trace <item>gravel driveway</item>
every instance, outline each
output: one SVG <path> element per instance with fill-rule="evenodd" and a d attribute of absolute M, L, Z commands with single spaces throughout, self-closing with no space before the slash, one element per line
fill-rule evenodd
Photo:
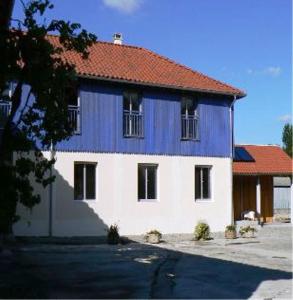
<path fill-rule="evenodd" d="M 229 241 L 219 237 L 205 242 L 194 242 L 186 235 L 168 236 L 163 243 L 153 246 L 143 243 L 139 237 L 133 238 L 131 242 L 124 245 L 112 246 L 103 244 L 93 245 L 21 244 L 10 251 L 4 250 L 0 255 L 0 298 L 226 298 L 292 298 L 292 227 L 288 225 L 270 225 L 260 230 L 257 238 L 245 239 L 239 238 L 235 240 Z"/>

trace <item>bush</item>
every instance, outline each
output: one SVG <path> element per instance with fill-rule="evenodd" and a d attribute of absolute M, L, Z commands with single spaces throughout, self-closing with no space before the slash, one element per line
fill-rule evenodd
<path fill-rule="evenodd" d="M 200 239 L 206 240 L 210 239 L 210 230 L 209 225 L 203 222 L 199 222 L 196 226 L 194 231 L 194 235 L 196 240 L 202 240 Z"/>
<path fill-rule="evenodd" d="M 145 239 L 148 243 L 155 244 L 159 243 L 162 237 L 161 231 L 160 233 L 158 230 L 152 230 L 148 232 L 147 232 L 145 236 Z"/>
<path fill-rule="evenodd" d="M 152 230 L 146 233 L 146 235 L 154 234 L 159 236 L 160 240 L 162 237 L 162 236 L 161 232 L 155 229 L 153 230 Z"/>
<path fill-rule="evenodd" d="M 236 226 L 234 225 L 230 225 L 226 226 L 225 232 L 226 231 L 236 231 Z"/>
<path fill-rule="evenodd" d="M 119 229 L 118 225 L 116 224 L 111 225 L 110 228 L 106 231 L 108 232 L 107 235 L 107 240 L 108 244 L 118 244 L 120 240 Z"/>

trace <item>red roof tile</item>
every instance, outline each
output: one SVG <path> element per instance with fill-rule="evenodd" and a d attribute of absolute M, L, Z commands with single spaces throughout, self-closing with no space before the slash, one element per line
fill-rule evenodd
<path fill-rule="evenodd" d="M 237 161 L 233 162 L 233 175 L 238 175 L 291 175 L 293 170 L 292 165 L 292 159 L 278 146 L 272 146 L 246 145 L 238 146 L 244 148 L 253 158 L 256 161 L 252 162 Z"/>
<path fill-rule="evenodd" d="M 124 81 L 139 84 L 197 91 L 227 95 L 234 95 L 238 98 L 246 96 L 244 92 L 231 86 L 209 77 L 144 48 L 125 45 L 121 45 L 105 42 L 96 42 L 89 49 L 90 54 L 88 60 L 83 60 L 75 51 L 68 51 L 64 54 L 64 58 L 70 62 L 75 64 L 77 70 L 80 75 L 94 77 L 107 80 Z M 49 36 L 50 41 L 55 45 L 59 45 L 59 38 L 56 36 Z"/>

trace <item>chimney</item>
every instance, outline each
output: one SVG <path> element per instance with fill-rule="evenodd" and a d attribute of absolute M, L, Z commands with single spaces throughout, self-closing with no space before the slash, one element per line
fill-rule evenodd
<path fill-rule="evenodd" d="M 115 44 L 122 45 L 122 40 L 123 42 L 122 35 L 121 33 L 115 33 L 113 36 L 113 43 Z"/>

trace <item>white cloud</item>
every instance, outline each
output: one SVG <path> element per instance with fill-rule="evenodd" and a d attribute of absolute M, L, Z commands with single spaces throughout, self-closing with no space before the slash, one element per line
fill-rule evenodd
<path fill-rule="evenodd" d="M 273 77 L 276 77 L 280 75 L 281 73 L 281 69 L 278 65 L 278 67 L 270 66 L 263 70 L 263 73 L 269 75 Z"/>
<path fill-rule="evenodd" d="M 260 70 L 254 70 L 250 68 L 246 70 L 248 75 L 267 75 L 273 77 L 277 77 L 281 74 L 282 70 L 281 67 L 277 66 L 270 66 Z"/>
<path fill-rule="evenodd" d="M 278 120 L 284 122 L 290 122 L 292 118 L 293 117 L 289 114 L 284 114 L 286 115 L 279 116 Z"/>
<path fill-rule="evenodd" d="M 104 5 L 117 10 L 124 13 L 130 14 L 134 12 L 140 8 L 143 2 L 143 0 L 103 0 Z"/>

